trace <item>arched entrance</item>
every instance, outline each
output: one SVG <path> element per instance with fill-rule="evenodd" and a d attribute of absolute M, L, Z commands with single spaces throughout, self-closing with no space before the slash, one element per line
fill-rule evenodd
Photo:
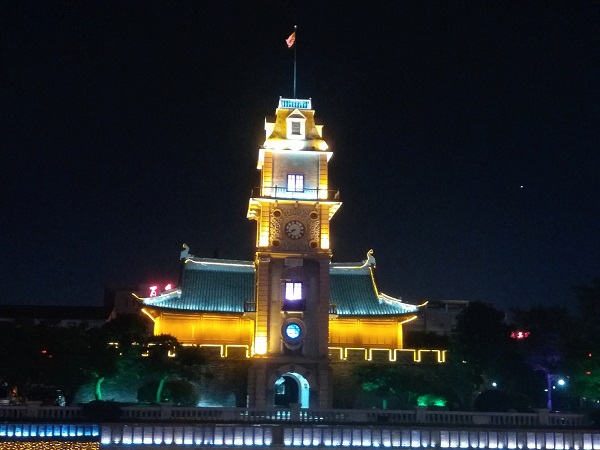
<path fill-rule="evenodd" d="M 287 372 L 275 381 L 274 390 L 274 405 L 277 406 L 288 407 L 292 404 L 300 404 L 301 408 L 309 408 L 309 395 L 310 387 L 307 379 L 295 372 Z"/>

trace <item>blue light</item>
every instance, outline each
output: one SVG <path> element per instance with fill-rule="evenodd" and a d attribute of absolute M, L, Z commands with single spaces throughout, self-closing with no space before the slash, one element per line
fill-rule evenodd
<path fill-rule="evenodd" d="M 279 102 L 279 108 L 296 109 L 311 109 L 311 101 L 309 100 L 289 99 L 285 99 L 281 98 Z"/>
<path fill-rule="evenodd" d="M 301 334 L 301 329 L 299 325 L 295 323 L 291 323 L 286 326 L 285 331 L 286 336 L 290 339 L 294 340 L 299 338 Z"/>

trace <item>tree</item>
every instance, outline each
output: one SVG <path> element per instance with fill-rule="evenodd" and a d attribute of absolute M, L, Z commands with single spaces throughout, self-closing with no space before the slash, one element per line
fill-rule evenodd
<path fill-rule="evenodd" d="M 139 315 L 124 314 L 108 322 L 100 329 L 91 331 L 89 345 L 90 355 L 94 355 L 85 365 L 86 373 L 95 379 L 94 388 L 94 396 L 96 400 L 102 400 L 102 384 L 106 379 L 120 376 L 129 383 L 140 378 L 140 365 L 142 349 L 151 335 L 145 319 Z"/>
<path fill-rule="evenodd" d="M 116 343 L 120 349 L 126 349 L 135 345 L 144 345 L 152 336 L 146 319 L 138 314 L 125 314 L 117 317 L 106 323 L 102 328 L 104 333 L 110 342 Z"/>
<path fill-rule="evenodd" d="M 68 396 L 72 395 L 79 386 L 93 380 L 96 381 L 97 398 L 101 396 L 100 386 L 104 377 L 112 375 L 116 370 L 117 353 L 107 345 L 107 339 L 100 329 L 86 329 L 78 327 L 61 327 L 53 324 L 43 323 L 35 325 L 29 322 L 17 323 L 0 327 L 0 343 L 3 356 L 0 377 L 12 385 L 18 386 L 24 392 L 34 385 L 45 385 L 62 387 Z"/>
<path fill-rule="evenodd" d="M 414 365 L 376 364 L 360 365 L 354 368 L 353 375 L 355 379 L 362 387 L 364 391 L 376 393 L 386 404 L 389 399 L 400 408 L 416 408 L 419 398 L 427 395 L 434 396 L 453 402 L 456 398 L 452 385 L 447 382 L 446 367 L 435 365 L 418 366 Z"/>
<path fill-rule="evenodd" d="M 110 377 L 117 373 L 118 367 L 117 365 L 119 356 L 118 348 L 109 346 L 107 337 L 101 328 L 89 330 L 88 352 L 87 357 L 82 363 L 82 369 L 88 378 L 95 380 L 94 387 L 94 398 L 97 400 L 102 400 L 102 393 L 101 386 L 106 377 Z"/>
<path fill-rule="evenodd" d="M 2 354 L 2 358 L 0 358 L 0 381 L 6 382 L 12 385 L 23 387 L 30 382 L 31 378 L 37 378 L 38 373 L 36 366 L 38 357 L 39 347 L 38 342 L 34 342 L 34 328 L 33 324 L 25 323 L 4 323 L 0 325 L 0 350 Z"/>
<path fill-rule="evenodd" d="M 553 307 L 535 307 L 528 310 L 513 309 L 512 314 L 516 327 L 527 332 L 528 336 L 517 340 L 518 348 L 524 360 L 532 370 L 543 374 L 545 382 L 546 397 L 545 406 L 549 409 L 553 408 L 552 402 L 553 382 L 559 373 L 564 370 L 568 334 L 571 329 L 571 322 L 569 313 L 565 308 Z"/>
<path fill-rule="evenodd" d="M 590 285 L 579 286 L 574 289 L 576 298 L 577 314 L 577 332 L 573 334 L 568 356 L 570 369 L 570 390 L 579 397 L 581 406 L 586 406 L 600 399 L 600 328 L 598 324 L 600 320 L 600 277 L 595 277 Z"/>
<path fill-rule="evenodd" d="M 590 351 L 596 351 L 600 350 L 600 326 L 597 325 L 600 323 L 600 277 L 595 277 L 590 285 L 579 286 L 575 288 L 576 303 L 578 314 L 578 334 L 580 337 L 580 342 Z"/>
<path fill-rule="evenodd" d="M 505 314 L 489 305 L 479 302 L 473 302 L 461 311 L 457 317 L 455 326 L 451 335 L 449 354 L 449 363 L 456 379 L 465 379 L 470 384 L 473 393 L 483 390 L 493 382 L 499 382 L 508 390 L 517 389 L 519 376 L 522 372 L 523 366 L 522 360 L 516 351 L 515 344 L 510 338 L 509 328 L 505 322 Z"/>
<path fill-rule="evenodd" d="M 200 377 L 202 368 L 206 361 L 199 348 L 195 347 L 182 347 L 174 336 L 170 335 L 160 335 L 150 338 L 146 345 L 147 351 L 147 357 L 144 358 L 143 365 L 147 381 L 157 381 L 157 386 L 154 401 L 159 404 L 163 398 L 163 391 L 167 382 L 171 378 L 175 378 L 189 381 L 193 381 Z"/>

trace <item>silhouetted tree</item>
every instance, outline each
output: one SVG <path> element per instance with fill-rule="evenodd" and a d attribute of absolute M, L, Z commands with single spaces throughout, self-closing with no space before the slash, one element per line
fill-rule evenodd
<path fill-rule="evenodd" d="M 191 381 L 195 381 L 201 376 L 202 368 L 206 361 L 199 348 L 195 347 L 182 347 L 173 335 L 160 335 L 151 337 L 147 344 L 147 352 L 148 356 L 144 358 L 143 364 L 143 368 L 147 382 L 157 381 L 154 401 L 157 403 L 161 402 L 163 398 L 163 391 L 170 378 Z"/>
<path fill-rule="evenodd" d="M 553 409 L 552 400 L 553 381 L 560 372 L 565 370 L 565 364 L 569 332 L 572 330 L 569 312 L 565 308 L 555 307 L 538 307 L 527 310 L 514 309 L 512 313 L 515 326 L 522 330 L 529 332 L 528 336 L 516 341 L 519 350 L 525 361 L 532 370 L 543 374 L 545 382 L 546 396 L 545 407 Z"/>
<path fill-rule="evenodd" d="M 510 330 L 505 321 L 505 314 L 489 305 L 479 302 L 473 302 L 461 311 L 456 319 L 456 324 L 452 332 L 448 357 L 451 366 L 456 378 L 462 377 L 470 384 L 474 394 L 490 386 L 492 381 L 500 383 L 508 390 L 515 389 L 516 381 L 523 370 L 523 362 L 516 350 L 514 341 L 510 339 Z"/>
<path fill-rule="evenodd" d="M 573 328 L 571 345 L 569 349 L 570 381 L 570 389 L 580 400 L 581 406 L 588 406 L 600 399 L 600 325 L 600 277 L 595 277 L 589 285 L 575 287 L 577 314 L 576 322 L 577 327 Z"/>

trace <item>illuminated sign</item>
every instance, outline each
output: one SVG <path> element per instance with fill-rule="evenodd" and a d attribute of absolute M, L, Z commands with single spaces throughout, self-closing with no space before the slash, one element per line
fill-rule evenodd
<path fill-rule="evenodd" d="M 159 291 L 157 284 L 149 287 L 150 292 L 149 297 L 156 297 L 163 291 Z M 173 285 L 169 282 L 168 284 L 164 286 L 164 291 L 169 291 L 173 289 Z"/>
<path fill-rule="evenodd" d="M 527 338 L 530 334 L 530 332 L 528 331 L 513 331 L 510 336 L 511 338 L 520 340 L 523 339 Z"/>
<path fill-rule="evenodd" d="M 286 99 L 280 98 L 279 103 L 279 108 L 294 109 L 311 109 L 311 99 L 306 100 L 294 99 Z"/>

